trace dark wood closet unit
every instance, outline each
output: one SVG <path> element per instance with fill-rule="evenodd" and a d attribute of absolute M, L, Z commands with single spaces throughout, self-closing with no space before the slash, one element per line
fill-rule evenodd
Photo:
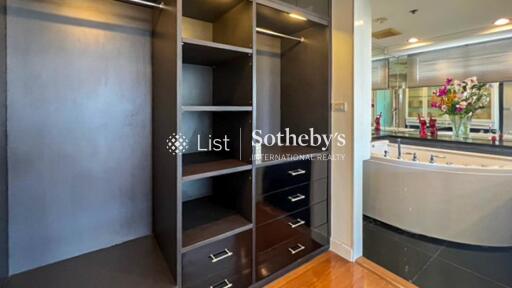
<path fill-rule="evenodd" d="M 155 27 L 155 44 L 153 56 L 154 70 L 154 164 L 155 234 L 179 287 L 237 287 L 262 286 L 296 266 L 327 249 L 329 244 L 329 165 L 327 161 L 311 159 L 301 160 L 253 160 L 252 132 L 258 128 L 263 134 L 283 132 L 287 128 L 294 134 L 309 133 L 312 128 L 317 135 L 330 133 L 329 116 L 329 21 L 312 14 L 303 19 L 291 17 L 290 5 L 272 1 L 222 1 L 188 0 L 175 2 L 166 1 L 173 9 L 161 11 Z M 265 147 L 260 152 L 268 154 L 322 155 L 329 152 L 316 147 Z M 174 133 L 186 136 L 188 148 L 182 154 L 172 155 L 165 148 L 166 137 Z M 209 150 L 210 140 L 226 137 L 230 140 L 222 151 Z"/>

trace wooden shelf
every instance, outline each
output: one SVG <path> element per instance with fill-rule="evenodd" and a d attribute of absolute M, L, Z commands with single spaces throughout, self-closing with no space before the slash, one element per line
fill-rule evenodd
<path fill-rule="evenodd" d="M 229 157 L 222 153 L 206 152 L 198 152 L 196 153 L 183 154 L 183 181 L 189 181 L 232 173 L 244 171 L 252 169 L 252 165 L 246 162 L 226 157 Z"/>
<path fill-rule="evenodd" d="M 252 224 L 234 210 L 227 208 L 215 203 L 215 200 L 210 197 L 206 197 L 188 201 L 183 203 L 183 253 L 196 248 L 240 232 L 252 228 Z"/>
<path fill-rule="evenodd" d="M 244 0 L 225 0 L 221 1 L 201 0 L 184 0 L 183 3 L 183 16 L 209 22 L 213 22 L 220 18 L 224 14 L 236 6 Z"/>
<path fill-rule="evenodd" d="M 191 64 L 207 66 L 212 66 L 240 57 L 251 55 L 253 51 L 252 49 L 235 46 L 196 39 L 186 38 L 182 38 L 183 44 L 183 62 L 187 64 Z"/>
<path fill-rule="evenodd" d="M 182 106 L 182 110 L 186 112 L 242 112 L 246 111 L 249 112 L 253 110 L 252 106 Z"/>
<path fill-rule="evenodd" d="M 311 21 L 304 21 L 290 17 L 288 13 L 275 9 L 265 5 L 257 5 L 257 19 L 258 27 L 287 35 L 299 37 L 301 35 L 295 35 L 300 32 L 312 27 L 325 24 L 321 22 L 319 23 Z M 306 16 L 302 12 L 301 15 Z"/>

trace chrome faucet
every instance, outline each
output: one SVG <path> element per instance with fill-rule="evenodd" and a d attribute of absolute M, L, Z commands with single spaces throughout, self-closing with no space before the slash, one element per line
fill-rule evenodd
<path fill-rule="evenodd" d="M 416 152 L 412 153 L 411 152 L 407 152 L 403 154 L 408 155 L 412 155 L 412 160 L 413 162 L 417 162 L 418 161 L 418 157 Z"/>
<path fill-rule="evenodd" d="M 402 154 L 401 143 L 401 139 L 399 139 L 397 140 L 397 144 L 398 152 L 397 159 L 400 159 L 398 160 L 402 159 Z"/>

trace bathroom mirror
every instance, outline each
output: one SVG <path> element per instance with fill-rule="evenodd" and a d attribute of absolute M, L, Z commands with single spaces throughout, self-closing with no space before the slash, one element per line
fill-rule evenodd
<path fill-rule="evenodd" d="M 500 144 L 512 147 L 512 49 L 512 24 L 503 11 L 511 11 L 504 8 L 511 6 L 509 2 L 496 0 L 494 4 L 489 7 L 479 1 L 465 1 L 457 0 L 440 3 L 433 1 L 414 3 L 407 1 L 372 1 L 373 24 L 372 29 L 373 43 L 372 58 L 372 109 L 373 136 L 394 135 L 405 137 L 449 140 L 485 144 Z M 488 84 L 489 99 L 486 108 L 473 114 L 469 125 L 470 133 L 464 137 L 453 137 L 453 127 L 450 117 L 437 108 L 432 108 L 432 95 L 449 78 L 462 81 L 470 77 L 476 77 L 479 82 Z M 436 133 L 431 133 L 427 123 L 427 137 L 421 137 L 421 126 L 417 117 L 424 117 L 428 123 L 431 116 L 436 120 Z M 464 17 L 452 17 L 459 12 Z M 456 12 L 448 14 L 450 9 Z M 380 124 L 376 121 L 380 115 Z M 492 141 L 494 135 L 496 142 Z"/>

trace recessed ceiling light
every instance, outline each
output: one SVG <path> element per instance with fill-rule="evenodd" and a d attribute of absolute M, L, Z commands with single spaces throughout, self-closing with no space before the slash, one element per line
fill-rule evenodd
<path fill-rule="evenodd" d="M 292 13 L 289 14 L 290 17 L 304 21 L 308 21 L 306 20 L 308 19 L 300 15 Z"/>
<path fill-rule="evenodd" d="M 417 38 L 413 37 L 407 40 L 409 41 L 407 42 L 412 43 L 416 43 L 420 40 Z"/>
<path fill-rule="evenodd" d="M 494 22 L 494 25 L 499 26 L 501 26 L 506 25 L 510 23 L 510 19 L 506 18 L 501 18 L 499 19 Z"/>

